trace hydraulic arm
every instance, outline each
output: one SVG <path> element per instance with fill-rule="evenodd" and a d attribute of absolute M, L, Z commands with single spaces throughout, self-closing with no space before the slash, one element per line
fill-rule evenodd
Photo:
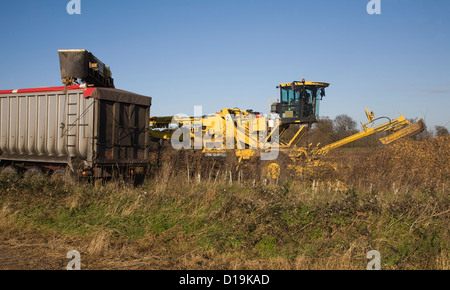
<path fill-rule="evenodd" d="M 424 123 L 422 119 L 416 123 L 412 124 L 402 115 L 398 118 L 390 121 L 378 126 L 369 128 L 367 125 L 374 122 L 372 113 L 372 118 L 369 118 L 369 123 L 363 125 L 363 131 L 350 136 L 315 150 L 315 155 L 326 155 L 330 151 L 337 148 L 347 144 L 363 138 L 373 134 L 377 132 L 392 132 L 394 133 L 386 137 L 379 139 L 384 144 L 388 144 L 397 140 L 408 136 L 413 134 L 417 134 L 424 130 Z"/>

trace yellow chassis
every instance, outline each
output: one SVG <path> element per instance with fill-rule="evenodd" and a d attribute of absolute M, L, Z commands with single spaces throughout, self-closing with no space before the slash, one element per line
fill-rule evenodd
<path fill-rule="evenodd" d="M 249 121 L 251 113 L 237 109 L 223 109 L 214 116 L 206 116 L 202 118 L 184 117 L 154 117 L 150 119 L 150 137 L 158 139 L 171 139 L 174 129 L 168 126 L 175 122 L 180 126 L 198 124 L 201 126 L 191 126 L 190 137 L 192 141 L 196 136 L 195 132 L 201 129 L 201 135 L 209 134 L 209 136 L 221 135 L 222 139 L 218 142 L 221 146 L 210 149 L 203 146 L 202 152 L 208 156 L 220 156 L 232 151 L 238 159 L 237 170 L 243 161 L 257 156 L 266 149 L 265 145 L 272 136 L 273 132 L 279 131 L 279 150 L 290 157 L 289 168 L 294 169 L 300 174 L 311 171 L 324 165 L 320 158 L 326 155 L 333 150 L 347 144 L 379 132 L 391 133 L 388 136 L 380 139 L 381 143 L 388 144 L 402 138 L 419 133 L 424 129 L 423 119 L 413 125 L 402 115 L 398 118 L 374 127 L 374 114 L 366 109 L 367 123 L 363 125 L 363 131 L 325 146 L 315 146 L 301 147 L 297 146 L 311 127 L 311 124 L 301 124 L 293 137 L 286 141 L 281 140 L 290 126 L 279 121 L 270 128 L 267 118 L 259 118 L 253 123 Z M 243 140 L 244 148 L 235 145 L 232 150 L 226 148 L 226 133 L 230 134 L 230 130 L 225 131 L 231 127 L 234 140 Z M 267 166 L 266 175 L 271 178 L 279 177 L 280 169 L 275 160 Z M 261 128 L 268 130 L 268 134 L 262 139 L 258 139 L 258 135 L 252 134 Z M 334 164 L 327 163 L 330 167 L 336 168 Z"/>

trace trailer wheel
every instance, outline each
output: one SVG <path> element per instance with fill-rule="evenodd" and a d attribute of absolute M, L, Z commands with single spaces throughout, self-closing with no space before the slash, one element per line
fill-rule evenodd
<path fill-rule="evenodd" d="M 1 175 L 10 176 L 16 176 L 18 172 L 16 168 L 13 166 L 7 166 L 2 169 L 1 169 L 0 173 Z"/>
<path fill-rule="evenodd" d="M 71 178 L 70 174 L 66 168 L 59 168 L 55 170 L 54 170 L 51 176 L 51 179 L 54 180 L 70 181 L 71 179 Z"/>
<path fill-rule="evenodd" d="M 42 171 L 39 167 L 34 166 L 29 168 L 25 171 L 24 176 L 25 178 L 32 177 L 39 177 L 39 178 L 44 176 L 43 172 Z"/>

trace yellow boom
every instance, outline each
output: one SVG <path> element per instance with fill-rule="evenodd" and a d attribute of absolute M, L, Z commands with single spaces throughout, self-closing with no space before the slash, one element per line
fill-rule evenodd
<path fill-rule="evenodd" d="M 337 148 L 347 144 L 363 138 L 373 134 L 377 132 L 394 132 L 394 133 L 386 137 L 379 139 L 384 144 L 388 144 L 397 140 L 408 136 L 413 134 L 417 134 L 424 130 L 424 123 L 422 119 L 419 122 L 412 124 L 402 115 L 396 119 L 375 127 L 368 128 L 367 125 L 374 122 L 373 113 L 368 114 L 369 123 L 364 125 L 363 126 L 363 131 L 350 136 L 325 146 L 316 150 L 316 155 L 326 155 L 330 151 Z"/>
<path fill-rule="evenodd" d="M 325 90 L 330 84 L 322 82 L 308 82 L 304 80 L 281 84 L 276 87 L 280 89 L 280 97 L 274 102 L 270 102 L 270 114 L 266 117 L 260 113 L 256 113 L 250 110 L 228 109 L 223 109 L 215 114 L 200 117 L 181 117 L 175 116 L 150 118 L 150 137 L 156 139 L 171 139 L 173 135 L 180 127 L 184 127 L 183 136 L 194 141 L 194 149 L 201 149 L 197 145 L 201 142 L 203 153 L 207 156 L 223 156 L 227 153 L 232 153 L 237 157 L 238 165 L 243 161 L 268 152 L 269 145 L 274 142 L 283 156 L 288 156 L 289 160 L 284 157 L 268 163 L 267 168 L 271 178 L 280 174 L 280 169 L 286 166 L 293 167 L 301 174 L 306 170 L 319 169 L 324 163 L 319 159 L 335 149 L 378 132 L 384 132 L 390 134 L 380 139 L 381 144 L 388 144 L 396 140 L 419 133 L 425 129 L 423 119 L 413 125 L 402 115 L 398 118 L 374 127 L 374 124 L 379 118 L 375 118 L 374 113 L 366 108 L 365 111 L 368 121 L 363 127 L 363 131 L 322 147 L 318 145 L 314 148 L 297 146 L 314 123 L 318 122 L 320 101 L 325 97 Z M 294 125 L 298 125 L 297 131 L 290 135 L 287 130 Z M 271 119 L 274 115 L 279 117 Z"/>

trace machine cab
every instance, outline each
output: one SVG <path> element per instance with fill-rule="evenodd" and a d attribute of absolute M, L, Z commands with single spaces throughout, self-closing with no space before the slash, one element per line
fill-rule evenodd
<path fill-rule="evenodd" d="M 276 87 L 280 89 L 280 97 L 279 102 L 273 103 L 271 105 L 271 112 L 279 114 L 282 123 L 287 124 L 291 124 L 295 123 L 299 124 L 306 123 L 313 123 L 317 122 L 317 118 L 319 115 L 319 108 L 320 102 L 325 95 L 325 88 L 329 86 L 329 83 L 315 82 L 306 82 L 303 79 L 300 83 L 296 81 L 291 83 L 281 84 Z"/>

